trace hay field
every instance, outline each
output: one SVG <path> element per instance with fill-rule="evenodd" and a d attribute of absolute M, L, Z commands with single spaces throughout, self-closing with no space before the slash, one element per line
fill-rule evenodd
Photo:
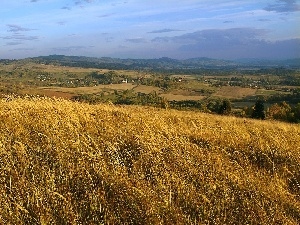
<path fill-rule="evenodd" d="M 257 90 L 257 89 L 247 88 L 228 86 L 223 86 L 218 90 L 217 89 L 216 93 L 213 93 L 212 96 L 227 98 L 237 99 L 239 98 L 243 98 L 249 96 L 253 96 L 256 94 Z"/>
<path fill-rule="evenodd" d="M 12 71 L 15 69 L 25 69 L 33 71 L 37 71 L 52 72 L 60 73 L 61 72 L 72 72 L 77 73 L 88 72 L 99 71 L 103 72 L 107 72 L 110 70 L 105 69 L 87 68 L 71 67 L 67 66 L 53 65 L 49 65 L 34 63 L 27 63 L 17 62 L 17 63 L 6 65 L 0 65 L 0 68 L 4 70 L 5 71 Z"/>
<path fill-rule="evenodd" d="M 94 94 L 98 93 L 102 91 L 125 90 L 134 90 L 134 92 L 139 92 L 143 93 L 148 94 L 154 91 L 158 93 L 162 92 L 161 88 L 151 86 L 141 85 L 137 85 L 134 83 L 122 83 L 120 84 L 114 84 L 100 85 L 89 87 L 78 87 L 74 88 L 60 87 L 54 87 L 56 86 L 50 87 L 42 87 L 36 88 L 39 90 L 46 93 L 54 94 L 53 96 L 60 96 L 59 95 L 59 93 L 71 94 L 75 95 L 82 94 Z M 56 92 L 58 94 L 56 95 L 55 94 Z"/>
<path fill-rule="evenodd" d="M 16 98 L 8 96 L 0 100 L 0 224 L 267 224 L 300 224 L 300 126 L 272 121 L 260 121 L 190 112 L 131 106 L 121 107 L 103 104 L 91 105 L 58 99 L 40 98 Z"/>
<path fill-rule="evenodd" d="M 93 94 L 98 93 L 105 90 L 130 90 L 137 86 L 131 83 L 123 83 L 121 84 L 114 84 L 100 85 L 89 87 L 78 87 L 74 88 L 60 87 L 43 87 L 37 88 L 45 91 L 60 92 L 61 92 L 73 94 Z"/>
<path fill-rule="evenodd" d="M 204 99 L 207 96 L 193 95 L 184 95 L 168 93 L 166 94 L 161 94 L 159 95 L 165 98 L 170 101 L 174 101 L 173 100 L 177 101 L 192 100 L 196 101 Z"/>

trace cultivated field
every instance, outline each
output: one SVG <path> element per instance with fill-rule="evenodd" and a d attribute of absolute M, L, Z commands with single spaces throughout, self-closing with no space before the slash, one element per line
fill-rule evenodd
<path fill-rule="evenodd" d="M 161 96 L 170 101 L 199 100 L 206 98 L 226 98 L 232 100 L 245 98 L 246 102 L 250 100 L 246 97 L 260 96 L 268 98 L 274 96 L 292 94 L 293 90 L 297 90 L 298 86 L 278 85 L 278 81 L 281 79 L 280 83 L 286 79 L 292 84 L 297 78 L 297 72 L 294 72 L 293 77 L 289 77 L 290 75 L 286 74 L 287 77 L 270 74 L 261 74 L 253 75 L 253 71 L 248 74 L 241 74 L 231 71 L 226 72 L 218 71 L 213 72 L 217 75 L 208 75 L 214 71 L 209 73 L 204 71 L 194 75 L 180 74 L 156 73 L 152 71 L 140 70 L 114 70 L 90 68 L 84 68 L 42 64 L 34 62 L 30 61 L 16 61 L 8 63 L 0 63 L 0 93 L 33 94 L 61 97 L 69 99 L 76 95 L 106 93 L 114 93 L 115 90 L 119 91 L 130 90 L 143 93 L 148 94 L 154 91 Z M 93 74 L 106 76 L 106 78 L 93 77 Z M 127 78 L 129 83 L 120 83 Z M 110 80 L 108 73 L 116 80 Z M 257 88 L 243 88 L 252 86 Z M 230 84 L 231 80 L 234 83 Z M 103 84 L 114 83 L 107 85 Z"/>
<path fill-rule="evenodd" d="M 229 86 L 225 86 L 223 87 L 222 87 L 215 93 L 212 96 L 227 98 L 232 99 L 237 99 L 249 96 L 253 96 L 256 94 L 257 90 L 258 89 L 249 88 L 235 87 Z"/>
<path fill-rule="evenodd" d="M 266 224 L 300 224 L 300 126 L 283 123 L 226 117 L 193 112 L 157 109 L 149 107 L 128 106 L 124 107 L 103 104 L 91 105 L 58 99 L 38 98 L 16 98 L 7 96 L 0 103 L 0 224 Z"/>
<path fill-rule="evenodd" d="M 174 94 L 169 93 L 167 94 L 161 94 L 160 96 L 164 97 L 165 98 L 170 101 L 174 101 L 172 100 L 179 101 L 190 100 L 194 100 L 196 101 L 201 100 L 205 98 L 205 96 L 194 95 L 190 95 Z"/>
<path fill-rule="evenodd" d="M 163 91 L 158 87 L 149 86 L 143 85 L 138 85 L 134 87 L 134 91 L 137 92 L 148 94 L 155 91 L 155 92 L 160 93 Z"/>
<path fill-rule="evenodd" d="M 18 62 L 18 63 L 6 65 L 0 65 L 0 68 L 5 71 L 13 71 L 17 69 L 20 69 L 34 71 L 54 72 L 56 73 L 67 72 L 77 73 L 88 72 L 98 71 L 105 72 L 110 71 L 106 69 L 84 68 L 76 67 L 71 67 L 55 65 L 49 65 L 33 63 L 25 63 L 27 62 L 22 63 Z"/>
<path fill-rule="evenodd" d="M 45 91 L 50 91 L 68 93 L 77 95 L 80 94 L 93 94 L 98 93 L 102 91 L 109 90 L 109 91 L 118 90 L 129 90 L 133 89 L 136 85 L 129 83 L 124 83 L 120 84 L 114 84 L 100 85 L 89 87 L 78 87 L 74 88 L 58 87 L 44 87 L 38 88 Z"/>

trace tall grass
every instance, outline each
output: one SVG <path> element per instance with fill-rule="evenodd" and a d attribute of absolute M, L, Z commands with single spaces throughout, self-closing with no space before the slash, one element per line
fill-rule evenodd
<path fill-rule="evenodd" d="M 58 99 L 38 98 L 18 98 L 8 97 L 1 100 L 0 107 L 0 224 L 300 224 L 300 126 L 276 122 L 249 120 L 198 113 L 133 106 L 120 107 L 112 105 L 91 105 Z"/>

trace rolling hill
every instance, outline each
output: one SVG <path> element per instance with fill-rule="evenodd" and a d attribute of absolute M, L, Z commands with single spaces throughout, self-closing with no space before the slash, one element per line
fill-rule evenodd
<path fill-rule="evenodd" d="M 28 97 L 22 98 L 7 96 L 0 101 L 0 221 L 4 224 L 300 224 L 300 158 L 300 126 L 285 123 L 244 119 L 199 113 L 134 106 L 118 106 L 106 104 L 91 105 L 59 99 Z"/>
<path fill-rule="evenodd" d="M 283 67 L 286 68 L 300 68 L 300 59 L 277 60 L 255 59 L 224 60 L 220 59 L 204 58 L 206 57 L 187 59 L 181 60 L 164 57 L 156 59 L 125 59 L 105 57 L 98 58 L 94 57 L 76 56 L 54 55 L 47 56 L 42 56 L 24 59 L 24 61 L 31 61 L 48 64 L 56 64 L 66 66 L 72 66 L 90 68 L 122 69 L 131 69 L 129 70 L 144 69 L 157 71 L 166 70 L 187 70 L 212 69 L 228 69 L 271 68 Z"/>

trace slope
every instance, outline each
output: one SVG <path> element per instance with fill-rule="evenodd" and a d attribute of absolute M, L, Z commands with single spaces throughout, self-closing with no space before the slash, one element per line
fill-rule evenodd
<path fill-rule="evenodd" d="M 122 107 L 113 105 L 91 105 L 58 99 L 38 98 L 33 97 L 19 98 L 8 96 L 0 101 L 0 223 L 7 224 L 298 224 L 300 220 L 300 126 L 276 122 L 248 120 L 197 113 L 131 106 Z"/>

